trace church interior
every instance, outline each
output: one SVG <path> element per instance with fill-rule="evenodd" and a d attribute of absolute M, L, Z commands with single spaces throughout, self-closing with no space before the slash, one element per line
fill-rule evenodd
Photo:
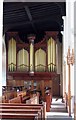
<path fill-rule="evenodd" d="M 17 119 L 22 118 L 26 120 L 27 118 L 30 120 L 41 120 L 42 118 L 46 119 L 46 112 L 50 112 L 51 110 L 52 99 L 56 97 L 56 101 L 60 98 L 65 105 L 67 110 L 69 114 L 70 117 L 71 115 L 71 104 L 69 98 L 71 96 L 70 92 L 67 93 L 66 90 L 66 86 L 67 86 L 68 90 L 70 91 L 70 87 L 68 87 L 65 80 L 64 80 L 67 75 L 65 74 L 66 68 L 65 63 L 63 67 L 63 59 L 64 41 L 62 31 L 64 31 L 64 21 L 62 17 L 67 15 L 66 14 L 66 2 L 4 2 L 3 5 L 3 37 L 2 52 L 4 56 L 2 56 L 3 58 L 2 63 L 3 61 L 3 73 L 2 84 L 2 100 L 0 104 L 1 104 L 2 110 L 2 115 L 3 119 L 7 118 L 8 119 L 12 119 L 13 117 Z M 67 59 L 69 59 L 69 49 L 68 51 L 68 55 Z M 67 60 L 68 62 L 68 67 L 69 65 L 69 60 Z M 13 112 L 17 112 L 16 114 Z"/>

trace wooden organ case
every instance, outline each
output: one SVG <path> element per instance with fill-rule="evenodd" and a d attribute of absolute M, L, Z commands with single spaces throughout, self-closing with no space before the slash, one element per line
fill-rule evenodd
<path fill-rule="evenodd" d="M 60 94 L 60 74 L 57 74 L 56 57 L 56 41 L 58 33 L 59 32 L 53 32 L 47 31 L 45 37 L 40 42 L 36 43 L 33 42 L 36 40 L 36 36 L 32 35 L 34 34 L 28 36 L 29 43 L 23 43 L 20 39 L 18 35 L 18 32 L 8 32 L 6 33 L 7 49 L 6 53 L 7 55 L 7 85 L 12 86 L 23 86 L 27 87 L 27 86 L 31 85 L 31 90 L 35 89 L 34 88 L 38 90 L 41 90 L 42 96 L 44 100 L 45 96 L 45 87 L 51 87 L 51 92 L 53 96 L 59 96 Z"/>

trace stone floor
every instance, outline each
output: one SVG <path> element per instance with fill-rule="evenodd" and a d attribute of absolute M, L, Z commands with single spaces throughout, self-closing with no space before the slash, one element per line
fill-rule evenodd
<path fill-rule="evenodd" d="M 66 109 L 65 103 L 62 103 L 62 99 L 60 97 L 59 99 L 53 98 L 52 100 L 52 104 L 50 110 L 50 112 L 47 112 L 46 115 L 47 120 L 74 120 L 74 119 L 73 115 L 74 116 L 72 113 L 72 117 L 69 117 L 68 113 Z"/>

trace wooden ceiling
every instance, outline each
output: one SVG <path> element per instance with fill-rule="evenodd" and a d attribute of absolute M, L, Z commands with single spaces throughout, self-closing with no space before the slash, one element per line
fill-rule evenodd
<path fill-rule="evenodd" d="M 64 2 L 4 2 L 3 5 L 3 33 L 6 33 L 8 31 L 18 31 L 19 33 L 19 35 L 22 41 L 25 42 L 25 41 L 27 34 L 33 33 L 36 34 L 37 38 L 37 40 L 42 39 L 45 33 L 45 31 L 59 31 L 59 32 L 63 30 L 63 23 L 62 16 L 65 16 L 66 14 L 66 3 Z M 61 35 L 62 34 L 59 34 L 59 38 Z"/>

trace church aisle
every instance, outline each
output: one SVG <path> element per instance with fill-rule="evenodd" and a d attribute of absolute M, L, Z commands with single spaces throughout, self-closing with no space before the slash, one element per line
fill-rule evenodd
<path fill-rule="evenodd" d="M 52 104 L 50 110 L 51 111 L 46 113 L 47 120 L 74 120 L 74 118 L 72 117 L 68 117 L 68 113 L 65 106 L 65 103 L 62 103 L 62 99 L 60 97 L 59 99 L 53 98 L 52 100 Z"/>

